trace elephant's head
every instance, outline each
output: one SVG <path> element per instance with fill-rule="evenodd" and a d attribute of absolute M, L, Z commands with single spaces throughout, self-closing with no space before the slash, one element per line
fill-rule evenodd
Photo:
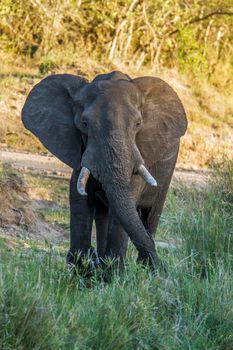
<path fill-rule="evenodd" d="M 109 201 L 110 205 L 129 234 L 133 231 L 143 229 L 136 210 L 135 201 L 131 187 L 131 181 L 133 174 L 139 174 L 152 185 L 156 185 L 156 182 L 147 170 L 151 165 L 163 158 L 164 154 L 174 147 L 186 130 L 186 119 L 184 110 L 178 97 L 168 84 L 158 78 L 148 77 L 133 79 L 126 75 L 116 71 L 109 74 L 99 75 L 90 83 L 83 78 L 67 74 L 49 76 L 33 88 L 27 99 L 22 113 L 24 125 L 35 134 L 50 151 L 64 162 L 73 168 L 82 168 L 78 183 L 79 192 L 85 195 L 85 184 L 90 173 L 101 183 Z"/>

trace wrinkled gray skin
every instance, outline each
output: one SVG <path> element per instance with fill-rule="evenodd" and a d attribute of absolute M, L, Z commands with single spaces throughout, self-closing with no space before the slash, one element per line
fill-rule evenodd
<path fill-rule="evenodd" d="M 91 233 L 93 221 L 95 219 L 97 234 L 97 249 L 99 258 L 119 258 L 122 262 L 127 252 L 128 236 L 138 250 L 138 260 L 156 269 L 158 262 L 152 234 L 155 233 L 174 169 L 178 153 L 180 138 L 185 132 L 187 123 L 184 109 L 177 95 L 168 84 L 158 78 L 148 77 L 133 79 L 119 71 L 97 76 L 91 83 L 80 77 L 66 74 L 49 76 L 34 87 L 27 98 L 22 113 L 23 122 L 26 128 L 33 132 L 52 153 L 74 169 L 70 183 L 70 208 L 71 216 L 70 223 L 71 239 L 70 248 L 67 258 L 68 262 L 74 263 L 77 255 L 86 256 L 91 250 Z M 91 173 L 86 186 L 87 197 L 77 193 L 77 180 L 82 167 L 89 169 Z M 138 175 L 137 170 L 142 163 L 157 181 L 158 187 L 151 187 Z"/>

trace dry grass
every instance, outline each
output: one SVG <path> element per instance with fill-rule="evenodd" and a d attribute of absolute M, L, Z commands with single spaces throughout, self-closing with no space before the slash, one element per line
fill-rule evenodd
<path fill-rule="evenodd" d="M 26 185 L 23 180 L 6 165 L 3 165 L 0 174 L 0 216 L 1 226 L 9 225 L 9 224 L 18 226 L 23 225 L 26 227 L 33 225 L 38 218 L 34 211 L 32 210 L 30 200 L 28 196 Z"/>
<path fill-rule="evenodd" d="M 0 163 L 0 236 L 14 237 L 17 236 L 28 238 L 39 238 L 48 237 L 52 239 L 57 239 L 64 236 L 64 232 L 56 224 L 58 220 L 49 220 L 49 225 L 46 221 L 47 218 L 43 211 L 40 207 L 40 203 L 47 203 L 48 207 L 50 207 L 52 202 L 51 200 L 49 188 L 43 188 L 44 182 L 40 180 L 40 187 L 37 183 L 37 186 L 33 188 L 34 181 L 28 178 L 26 182 L 22 176 L 13 171 L 9 165 Z M 64 188 L 60 185 L 60 193 Z M 34 199 L 36 195 L 37 200 Z"/>

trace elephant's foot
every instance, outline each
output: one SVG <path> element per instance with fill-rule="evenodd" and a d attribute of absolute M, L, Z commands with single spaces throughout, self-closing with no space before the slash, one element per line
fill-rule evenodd
<path fill-rule="evenodd" d="M 116 275 L 121 275 L 124 271 L 125 268 L 124 259 L 120 257 L 105 256 L 105 258 L 104 259 L 100 259 L 101 263 L 101 268 L 102 278 L 104 281 L 105 282 L 111 282 L 111 281 L 115 274 Z"/>
<path fill-rule="evenodd" d="M 67 254 L 66 261 L 68 267 L 76 273 L 78 273 L 85 277 L 89 277 L 93 275 L 95 268 L 100 265 L 100 261 L 96 250 L 92 247 L 88 250 L 88 254 L 83 254 L 82 252 L 78 251 L 72 252 L 72 250 L 69 250 Z"/>
<path fill-rule="evenodd" d="M 145 254 L 139 253 L 138 255 L 137 262 L 143 265 L 144 266 L 149 266 L 152 271 L 157 271 L 158 261 L 154 255 L 155 254 Z"/>
<path fill-rule="evenodd" d="M 139 252 L 137 260 L 137 262 L 143 265 L 144 266 L 149 266 L 149 267 L 152 272 L 156 272 L 161 271 L 166 273 L 167 271 L 165 263 L 162 262 L 158 257 L 157 253 L 155 252 L 147 254 L 143 254 Z"/>

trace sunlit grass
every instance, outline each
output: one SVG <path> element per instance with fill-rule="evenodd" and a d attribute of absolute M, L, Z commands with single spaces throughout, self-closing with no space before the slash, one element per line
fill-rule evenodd
<path fill-rule="evenodd" d="M 62 209 L 64 210 L 58 209 L 43 209 L 41 211 L 43 215 L 45 220 L 50 223 L 60 225 L 62 228 L 67 229 L 69 228 L 69 209 Z"/>

